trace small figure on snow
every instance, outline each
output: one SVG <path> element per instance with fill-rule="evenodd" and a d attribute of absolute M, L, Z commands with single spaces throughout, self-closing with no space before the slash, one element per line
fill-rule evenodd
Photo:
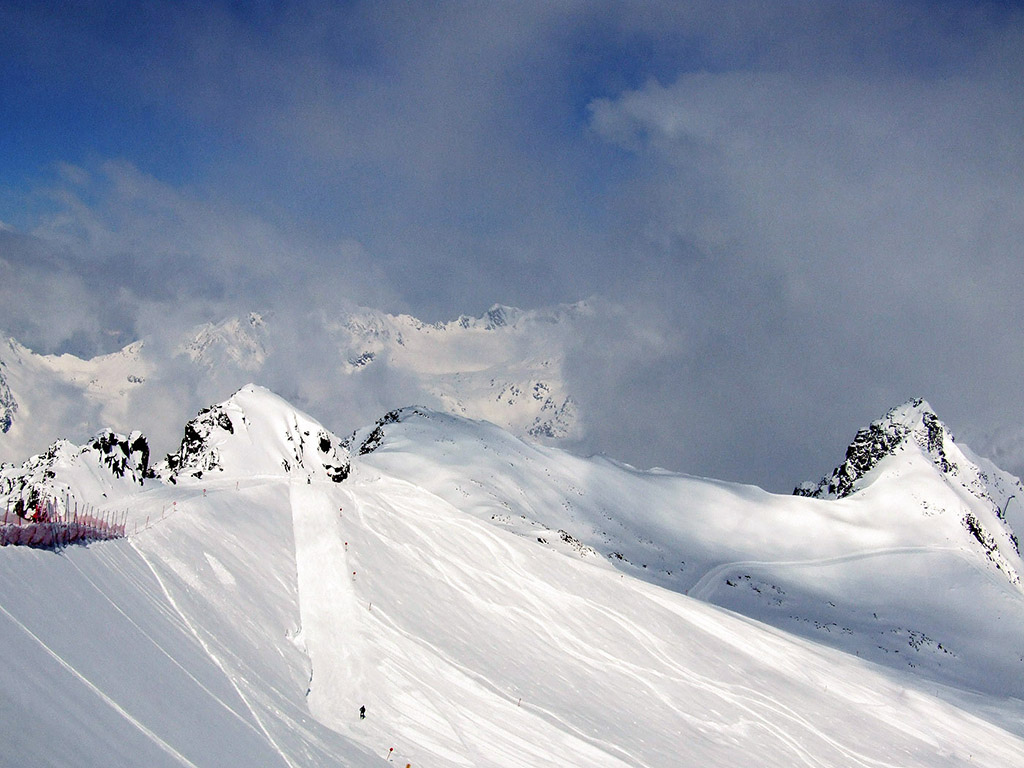
<path fill-rule="evenodd" d="M 360 720 L 365 719 L 365 714 L 366 710 L 365 706 L 360 706 L 359 711 Z"/>

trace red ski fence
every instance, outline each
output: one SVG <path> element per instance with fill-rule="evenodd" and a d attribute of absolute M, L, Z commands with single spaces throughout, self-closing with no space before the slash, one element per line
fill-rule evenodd
<path fill-rule="evenodd" d="M 43 499 L 38 501 L 29 516 L 21 516 L 12 511 L 8 500 L 0 527 L 0 546 L 12 545 L 54 549 L 71 544 L 120 538 L 125 535 L 126 512 L 114 511 L 99 512 L 85 504 L 80 512 L 78 502 L 67 496 L 62 505 L 55 499 Z"/>

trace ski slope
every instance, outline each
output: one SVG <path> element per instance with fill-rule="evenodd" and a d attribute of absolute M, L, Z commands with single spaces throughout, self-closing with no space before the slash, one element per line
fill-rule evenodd
<path fill-rule="evenodd" d="M 170 482 L 109 483 L 109 504 L 130 510 L 128 539 L 54 551 L 0 549 L 0 719 L 0 766 L 379 766 L 602 766 L 1024 766 L 1024 739 L 1015 731 L 1021 697 L 1005 693 L 987 675 L 1012 661 L 997 645 L 1019 633 L 1019 590 L 999 569 L 953 535 L 961 531 L 939 513 L 898 523 L 880 516 L 881 486 L 863 500 L 827 502 L 586 460 L 524 444 L 495 428 L 417 409 L 364 429 L 344 443 L 268 391 L 250 387 L 196 421 L 187 457 Z M 772 614 L 748 585 L 755 575 L 785 585 L 787 610 L 811 618 L 843 588 L 847 597 L 832 608 L 851 623 L 873 604 L 899 610 L 927 596 L 914 615 L 927 618 L 959 588 L 973 596 L 976 624 L 959 634 L 956 672 L 868 660 L 872 634 L 857 626 L 842 646 L 819 629 L 800 634 L 759 619 Z M 885 577 L 900 580 L 930 574 L 910 597 L 878 592 Z M 749 616 L 701 600 L 750 593 Z M 346 445 L 350 462 L 342 482 L 334 471 Z M 809 525 L 816 535 L 813 547 L 792 538 Z M 670 557 L 687 562 L 668 574 Z"/>
<path fill-rule="evenodd" d="M 1021 559 L 1000 531 L 1009 530 L 992 512 L 992 502 L 975 497 L 941 474 L 918 452 L 909 450 L 882 462 L 863 490 L 844 499 L 828 500 L 770 494 L 758 488 L 662 472 L 644 472 L 604 459 L 585 459 L 554 449 L 527 444 L 492 426 L 414 408 L 387 426 L 381 446 L 353 464 L 404 479 L 488 523 L 575 558 L 606 561 L 627 575 L 728 608 L 790 632 L 900 670 L 910 670 L 936 685 L 1019 701 L 1024 697 L 1024 593 L 1014 576 L 1022 570 Z M 990 556 L 963 525 L 968 511 L 1005 545 Z M 1019 706 L 1007 720 L 1019 729 Z"/>
<path fill-rule="evenodd" d="M 358 742 L 396 745 L 396 756 L 415 765 L 518 766 L 592 765 L 611 766 L 710 765 L 956 765 L 968 761 L 1011 764 L 1024 758 L 1021 740 L 915 689 L 912 677 L 883 674 L 869 663 L 785 635 L 757 623 L 627 576 L 603 564 L 577 560 L 495 527 L 400 479 L 369 473 L 338 489 L 292 486 L 296 532 L 305 526 L 319 532 L 303 546 L 296 535 L 304 638 L 312 662 L 311 709 L 318 718 Z M 367 707 L 367 721 L 356 718 L 359 705 Z"/>

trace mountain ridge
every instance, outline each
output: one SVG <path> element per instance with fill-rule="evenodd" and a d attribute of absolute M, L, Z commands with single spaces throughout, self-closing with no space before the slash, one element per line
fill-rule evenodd
<path fill-rule="evenodd" d="M 995 515 L 984 498 L 948 482 L 932 458 L 920 450 L 895 451 L 877 462 L 869 483 L 836 500 L 772 494 L 755 487 L 633 467 L 530 443 L 490 423 L 415 406 L 390 411 L 342 439 L 269 389 L 249 384 L 187 422 L 180 448 L 138 484 L 102 456 L 127 449 L 145 467 L 137 436 L 112 435 L 87 452 L 90 475 L 60 462 L 26 468 L 51 482 L 129 511 L 129 540 L 30 556 L 8 550 L 0 561 L 7 583 L 47 604 L 51 577 L 88 605 L 89 579 L 114 586 L 108 599 L 135 606 L 131 615 L 98 610 L 133 655 L 159 642 L 165 664 L 191 648 L 162 618 L 167 611 L 198 638 L 195 652 L 213 659 L 235 686 L 230 696 L 252 729 L 232 736 L 250 753 L 272 746 L 289 765 L 372 765 L 391 750 L 413 765 L 554 766 L 570 752 L 604 767 L 686 761 L 729 766 L 754 753 L 764 765 L 788 766 L 801 754 L 826 767 L 905 756 L 907 765 L 960 765 L 969 753 L 981 764 L 1003 766 L 1024 758 L 1022 593 L 960 522 L 964 508 L 988 526 Z M 3 610 L 94 680 L 109 680 L 25 602 L 8 598 Z M 200 725 L 182 740 L 162 707 L 143 719 L 193 765 L 214 765 L 224 751 Z M 171 700 L 223 727 L 224 709 L 176 672 L 166 670 Z M 4 687 L 29 715 L 52 704 L 8 669 Z M 45 669 L 47 656 L 22 644 L 16 624 L 0 622 L 0 641 L 18 648 L 17 663 Z M 56 680 L 49 685 L 67 701 L 78 702 L 82 692 Z M 101 632 L 84 613 L 74 611 L 79 632 Z M 103 475 L 106 484 L 90 490 L 71 481 Z M 75 731 L 80 748 L 91 754 L 96 737 Z M 196 658 L 207 689 L 220 685 Z M 114 676 L 130 673 L 110 658 Z"/>

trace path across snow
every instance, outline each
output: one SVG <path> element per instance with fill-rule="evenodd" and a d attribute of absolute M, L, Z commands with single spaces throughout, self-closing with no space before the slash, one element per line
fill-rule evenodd
<path fill-rule="evenodd" d="M 366 685 L 358 660 L 366 657 L 366 644 L 361 637 L 365 630 L 353 585 L 355 577 L 348 563 L 341 523 L 342 507 L 334 502 L 340 497 L 348 501 L 349 496 L 342 491 L 329 495 L 318 487 L 294 481 L 290 487 L 298 581 L 301 628 L 298 638 L 305 647 L 312 669 L 307 696 L 310 710 L 317 719 L 335 729 L 343 732 L 352 731 L 351 725 L 365 699 L 362 695 Z"/>

